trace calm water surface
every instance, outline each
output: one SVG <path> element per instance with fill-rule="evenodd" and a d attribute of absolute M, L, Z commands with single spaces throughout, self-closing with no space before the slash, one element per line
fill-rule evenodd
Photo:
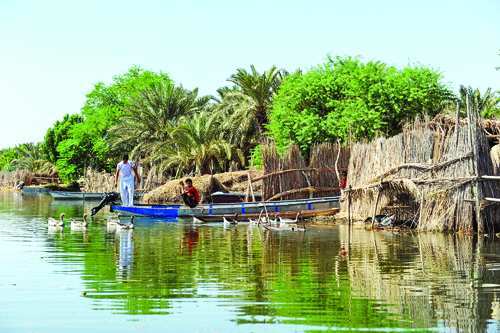
<path fill-rule="evenodd" d="M 349 255 L 341 257 L 339 250 L 349 237 L 344 226 L 311 229 L 304 233 L 270 233 L 245 225 L 226 230 L 220 225 L 193 226 L 189 223 L 168 223 L 156 221 L 140 221 L 134 231 L 107 232 L 104 213 L 94 220 L 87 232 L 71 231 L 68 226 L 63 232 L 47 230 L 46 218 L 64 212 L 69 216 L 81 216 L 84 209 L 81 203 L 56 202 L 46 197 L 27 198 L 18 194 L 0 193 L 0 332 L 308 332 L 352 330 L 393 331 L 500 332 L 500 241 L 433 234 L 414 235 L 354 230 Z"/>

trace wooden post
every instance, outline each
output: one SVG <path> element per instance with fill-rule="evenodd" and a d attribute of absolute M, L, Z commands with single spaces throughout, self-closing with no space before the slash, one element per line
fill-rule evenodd
<path fill-rule="evenodd" d="M 252 197 L 252 202 L 255 202 L 256 201 L 254 193 L 253 188 L 251 177 L 251 175 L 249 171 L 248 174 L 248 180 L 250 189 L 250 193 Z"/>
<path fill-rule="evenodd" d="M 247 185 L 247 186 L 245 194 L 245 202 L 249 202 L 250 192 L 250 182 L 248 178 Z"/>
<path fill-rule="evenodd" d="M 466 98 L 466 103 L 468 122 L 468 134 L 470 143 L 472 147 L 473 156 L 472 160 L 473 166 L 473 172 L 476 177 L 480 177 L 479 172 L 479 157 L 477 147 L 477 121 L 476 114 L 472 114 L 477 110 L 472 110 L 471 101 L 471 97 L 467 93 Z M 484 234 L 483 216 L 481 210 L 481 202 L 482 196 L 481 185 L 478 178 L 475 181 L 475 203 L 477 230 L 478 234 Z"/>
<path fill-rule="evenodd" d="M 351 242 L 351 203 L 351 193 L 352 187 L 353 186 L 349 185 L 348 192 L 348 246 L 350 246 Z"/>
<path fill-rule="evenodd" d="M 375 222 L 375 217 L 377 210 L 381 195 L 381 188 L 379 188 L 378 191 L 376 200 L 372 215 L 372 230 Z"/>
<path fill-rule="evenodd" d="M 455 129 L 456 143 L 454 144 L 458 145 L 459 135 L 459 131 L 460 115 L 459 111 L 460 109 L 460 105 L 458 101 L 456 103 L 456 122 Z"/>
<path fill-rule="evenodd" d="M 334 168 L 335 166 L 335 171 L 337 178 L 338 183 L 340 186 L 340 177 L 338 167 L 338 163 L 340 155 L 341 149 L 341 145 L 339 140 L 337 138 L 337 145 L 338 149 L 336 158 Z"/>

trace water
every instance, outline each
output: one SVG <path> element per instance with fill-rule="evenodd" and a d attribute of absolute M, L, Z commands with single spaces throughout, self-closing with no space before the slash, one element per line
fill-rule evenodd
<path fill-rule="evenodd" d="M 346 226 L 315 228 L 303 233 L 270 233 L 244 225 L 226 230 L 219 225 L 193 226 L 188 223 L 140 222 L 134 231 L 107 232 L 103 214 L 93 222 L 87 232 L 72 231 L 68 227 L 62 232 L 48 230 L 45 218 L 65 212 L 67 216 L 82 216 L 82 203 L 55 202 L 46 197 L 24 198 L 20 194 L 0 193 L 0 332 L 310 332 L 353 330 L 389 331 L 500 332 L 500 240 L 477 239 L 437 234 L 416 235 L 354 230 L 349 254 L 345 256 L 339 251 L 348 238 Z"/>

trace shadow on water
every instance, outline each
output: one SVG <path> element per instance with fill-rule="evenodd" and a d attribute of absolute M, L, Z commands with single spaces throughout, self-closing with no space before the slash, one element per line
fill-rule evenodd
<path fill-rule="evenodd" d="M 217 312 L 213 314 L 240 327 L 255 327 L 257 332 L 276 325 L 291 325 L 299 331 L 350 328 L 379 330 L 386 329 L 447 329 L 474 332 L 498 329 L 500 317 L 500 241 L 439 234 L 399 234 L 388 232 L 371 232 L 354 229 L 349 248 L 346 227 L 312 228 L 305 233 L 270 232 L 246 225 L 225 229 L 219 225 L 194 226 L 188 223 L 140 222 L 133 231 L 107 231 L 103 216 L 93 222 L 87 231 L 73 232 L 69 230 L 50 232 L 42 222 L 47 215 L 55 216 L 63 211 L 68 215 L 81 216 L 84 210 L 81 204 L 57 203 L 45 198 L 26 199 L 10 196 L 0 200 L 0 216 L 15 215 L 7 227 L 11 233 L 26 226 L 25 219 L 39 216 L 35 233 L 27 236 L 42 239 L 49 263 L 61 266 L 69 262 L 73 264 L 71 274 L 78 274 L 83 284 L 80 299 L 90 300 L 94 311 L 110 311 L 115 314 L 134 315 L 177 315 L 186 303 L 216 303 Z M 342 253 L 341 246 L 348 247 L 348 253 Z M 60 274 L 70 274 L 62 268 Z"/>

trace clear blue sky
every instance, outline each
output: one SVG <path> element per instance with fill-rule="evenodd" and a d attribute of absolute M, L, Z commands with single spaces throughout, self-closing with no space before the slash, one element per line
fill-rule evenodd
<path fill-rule="evenodd" d="M 495 71 L 495 66 L 500 66 L 500 0 L 475 0 L 364 1 L 310 0 L 195 1 L 55 0 L 0 0 L 0 147 L 42 139 L 47 128 L 66 113 L 78 113 L 88 92 L 97 81 L 109 82 L 113 75 L 125 72 L 133 63 L 147 69 L 164 71 L 188 88 L 199 87 L 202 93 L 211 94 L 238 68 L 255 64 L 260 71 L 274 65 L 291 70 L 298 68 L 306 69 L 321 63 L 328 54 L 360 56 L 364 60 L 377 59 L 393 65 L 421 64 L 430 66 L 442 72 L 446 83 L 455 89 L 460 83 L 475 87 L 500 89 L 500 71 Z"/>

